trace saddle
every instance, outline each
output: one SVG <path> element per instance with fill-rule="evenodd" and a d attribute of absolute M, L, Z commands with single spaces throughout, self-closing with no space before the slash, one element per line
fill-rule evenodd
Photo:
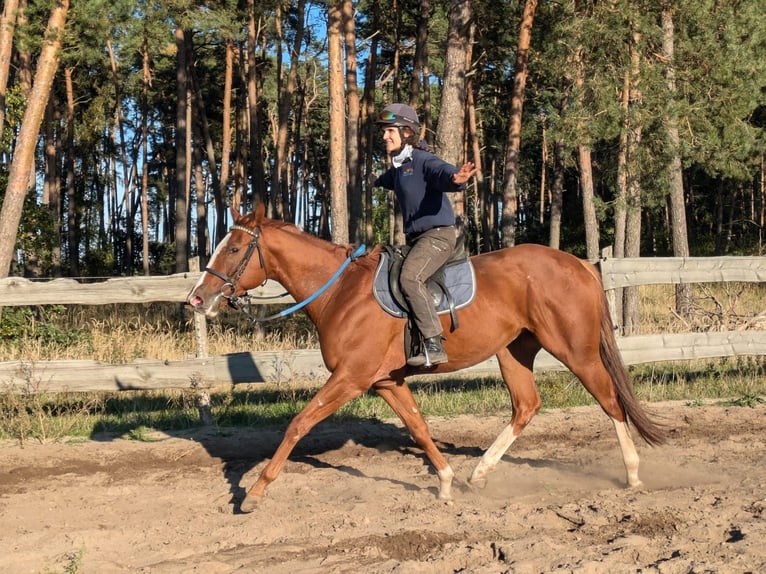
<path fill-rule="evenodd" d="M 459 327 L 457 311 L 471 303 L 475 296 L 475 278 L 473 266 L 466 252 L 463 241 L 459 240 L 457 248 L 452 256 L 426 283 L 431 293 L 438 314 L 450 313 L 452 325 L 451 332 Z M 400 318 L 408 317 L 409 309 L 400 287 L 399 277 L 404 260 L 409 250 L 409 246 L 385 246 L 380 256 L 373 283 L 374 296 L 383 309 L 391 315 Z"/>

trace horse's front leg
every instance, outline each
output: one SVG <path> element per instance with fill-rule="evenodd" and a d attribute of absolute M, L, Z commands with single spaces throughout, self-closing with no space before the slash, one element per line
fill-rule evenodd
<path fill-rule="evenodd" d="M 379 384 L 375 386 L 376 392 L 387 402 L 402 421 L 415 441 L 423 450 L 438 474 L 440 483 L 439 490 L 439 498 L 448 501 L 452 499 L 451 491 L 454 472 L 445 458 L 435 445 L 430 434 L 428 427 L 410 390 L 406 383 L 398 384 Z"/>
<path fill-rule="evenodd" d="M 278 477 L 295 445 L 317 424 L 339 409 L 342 405 L 364 393 L 370 385 L 362 386 L 350 384 L 348 377 L 343 377 L 336 371 L 312 399 L 290 423 L 286 430 L 282 441 L 269 462 L 260 474 L 256 482 L 248 492 L 240 507 L 241 512 L 249 513 L 256 509 L 258 499 L 263 497 L 265 489 Z"/>

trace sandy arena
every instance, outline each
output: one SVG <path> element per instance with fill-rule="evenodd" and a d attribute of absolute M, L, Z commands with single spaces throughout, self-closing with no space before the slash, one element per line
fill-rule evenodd
<path fill-rule="evenodd" d="M 590 572 L 737 573 L 766 571 L 766 407 L 726 407 L 710 403 L 703 407 L 678 402 L 648 405 L 653 412 L 675 427 L 666 446 L 651 448 L 638 441 L 645 491 L 627 490 L 617 440 L 606 416 L 596 406 L 541 412 L 504 457 L 481 492 L 465 484 L 480 455 L 506 423 L 507 417 L 466 417 L 429 419 L 432 434 L 456 471 L 455 501 L 451 506 L 436 499 L 437 477 L 398 421 L 323 422 L 298 445 L 284 471 L 254 514 L 238 514 L 238 502 L 278 443 L 282 430 L 196 430 L 147 443 L 108 437 L 75 443 L 0 443 L 0 571 L 4 574 L 29 573 L 258 573 L 281 574 L 326 573 L 507 573 Z"/>

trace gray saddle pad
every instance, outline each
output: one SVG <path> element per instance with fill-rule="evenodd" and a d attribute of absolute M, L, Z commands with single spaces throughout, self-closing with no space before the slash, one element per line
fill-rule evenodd
<path fill-rule="evenodd" d="M 445 284 L 452 296 L 456 311 L 470 304 L 475 297 L 476 285 L 473 265 L 468 258 L 460 262 L 445 267 Z M 375 273 L 373 288 L 374 296 L 383 309 L 391 315 L 401 318 L 408 316 L 408 310 L 400 305 L 395 299 L 391 291 L 389 280 L 389 254 L 383 250 L 380 255 L 380 260 Z M 439 300 L 436 304 L 436 308 L 439 315 L 450 311 L 448 299 L 443 293 L 438 293 Z"/>

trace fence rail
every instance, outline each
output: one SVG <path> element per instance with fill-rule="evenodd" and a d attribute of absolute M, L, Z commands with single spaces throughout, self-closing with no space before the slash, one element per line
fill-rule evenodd
<path fill-rule="evenodd" d="M 324 380 L 328 375 L 318 350 L 240 353 L 175 361 L 141 360 L 126 364 L 111 364 L 88 360 L 0 362 L 0 389 L 23 389 L 35 391 L 103 391 L 199 387 L 203 388 L 245 383 Z M 200 274 L 194 272 L 160 277 L 111 278 L 105 281 L 81 283 L 72 279 L 37 281 L 14 277 L 0 279 L 0 306 L 39 305 L 96 305 L 122 303 L 183 302 Z M 640 285 L 706 282 L 749 282 L 766 283 L 766 257 L 722 257 L 718 258 L 657 258 L 603 259 L 600 264 L 606 290 Z M 766 299 L 764 313 L 754 317 L 748 329 L 735 331 L 632 336 L 619 338 L 618 343 L 626 363 L 632 365 L 645 363 L 746 355 L 766 355 Z M 252 291 L 259 303 L 293 303 L 293 298 L 285 296 L 281 285 L 270 280 L 266 285 Z M 494 357 L 460 373 L 480 376 L 499 373 Z M 535 371 L 560 370 L 563 366 L 543 350 L 535 362 Z"/>

